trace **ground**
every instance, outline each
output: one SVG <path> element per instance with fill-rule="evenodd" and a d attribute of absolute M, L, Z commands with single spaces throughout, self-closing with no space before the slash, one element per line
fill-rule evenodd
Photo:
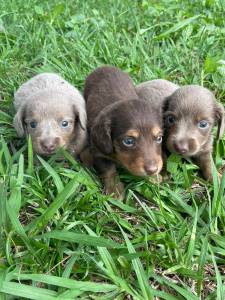
<path fill-rule="evenodd" d="M 12 126 L 13 108 L 13 93 L 22 83 L 36 73 L 47 71 L 58 72 L 82 91 L 85 78 L 95 68 L 103 64 L 111 64 L 119 67 L 130 74 L 135 83 L 157 78 L 165 78 L 181 85 L 194 83 L 210 88 L 220 102 L 225 102 L 225 21 L 224 16 L 225 2 L 218 0 L 190 1 L 166 0 L 159 1 L 105 0 L 69 0 L 65 1 L 9 0 L 0 0 L 0 132 L 1 136 L 0 145 L 0 299 L 36 299 L 40 300 L 57 299 L 157 299 L 180 300 L 215 299 L 224 300 L 225 256 L 225 241 L 224 196 L 225 175 L 219 185 L 216 176 L 212 185 L 199 178 L 197 167 L 174 156 L 170 157 L 167 165 L 171 178 L 159 185 L 142 178 L 136 178 L 120 170 L 121 179 L 126 183 L 126 200 L 122 202 L 102 194 L 102 186 L 95 174 L 86 170 L 68 153 L 64 153 L 66 163 L 57 162 L 55 156 L 46 161 L 33 155 L 30 141 L 18 139 Z M 224 162 L 225 151 L 224 140 L 214 142 L 214 160 L 217 168 L 221 168 Z"/>

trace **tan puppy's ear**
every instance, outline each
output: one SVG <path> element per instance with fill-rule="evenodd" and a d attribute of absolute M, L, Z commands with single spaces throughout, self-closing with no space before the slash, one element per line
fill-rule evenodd
<path fill-rule="evenodd" d="M 25 134 L 25 126 L 24 121 L 25 111 L 25 107 L 24 105 L 20 107 L 17 112 L 13 120 L 13 125 L 19 137 L 23 137 Z"/>
<path fill-rule="evenodd" d="M 98 118 L 91 130 L 91 143 L 98 149 L 103 153 L 107 155 L 111 154 L 113 151 L 113 149 L 111 137 L 111 121 L 105 117 L 100 117 L 102 118 Z"/>
<path fill-rule="evenodd" d="M 216 120 L 218 124 L 217 138 L 220 139 L 221 139 L 224 133 L 225 127 L 225 122 L 224 117 L 225 119 L 224 112 L 224 108 L 222 104 L 220 103 L 215 103 L 215 114 Z"/>

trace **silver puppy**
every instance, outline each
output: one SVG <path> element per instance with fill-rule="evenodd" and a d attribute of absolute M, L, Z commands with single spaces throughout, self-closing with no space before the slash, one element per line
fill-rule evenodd
<path fill-rule="evenodd" d="M 86 127 L 87 118 L 86 113 L 85 102 L 78 90 L 60 76 L 52 73 L 42 73 L 32 78 L 23 84 L 16 92 L 14 96 L 14 104 L 17 112 L 14 118 L 14 126 L 19 137 L 30 134 L 33 146 L 35 152 L 42 155 L 51 155 L 59 148 L 63 147 L 76 155 L 80 153 L 86 143 L 87 134 Z"/>

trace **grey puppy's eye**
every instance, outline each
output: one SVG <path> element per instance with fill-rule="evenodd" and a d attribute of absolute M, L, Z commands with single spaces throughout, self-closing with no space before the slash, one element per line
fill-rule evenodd
<path fill-rule="evenodd" d="M 37 126 L 37 122 L 35 121 L 31 121 L 29 124 L 32 129 L 35 129 Z"/>
<path fill-rule="evenodd" d="M 135 144 L 135 139 L 132 137 L 125 137 L 122 141 L 123 144 L 127 147 L 133 147 Z"/>
<path fill-rule="evenodd" d="M 69 122 L 64 120 L 64 121 L 61 122 L 61 127 L 65 128 L 69 126 Z"/>
<path fill-rule="evenodd" d="M 198 122 L 198 126 L 200 129 L 204 129 L 208 128 L 209 124 L 209 122 L 205 120 L 200 120 L 202 121 Z"/>

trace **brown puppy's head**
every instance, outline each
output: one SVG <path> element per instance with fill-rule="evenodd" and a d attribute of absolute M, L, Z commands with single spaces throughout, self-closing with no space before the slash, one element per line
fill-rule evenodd
<path fill-rule="evenodd" d="M 99 150 L 101 154 L 118 162 L 133 174 L 137 176 L 156 175 L 161 171 L 163 162 L 162 161 L 161 151 L 162 135 L 162 117 L 160 110 L 152 109 L 149 102 L 135 99 L 133 100 L 117 102 L 105 108 L 96 119 L 94 125 L 91 130 L 91 139 L 92 145 Z"/>
<path fill-rule="evenodd" d="M 180 154 L 185 157 L 189 157 L 197 155 L 199 152 L 211 150 L 212 140 L 212 129 L 215 123 L 218 123 L 218 138 L 221 138 L 224 132 L 224 109 L 222 105 L 216 102 L 213 94 L 207 89 L 200 86 L 191 85 L 182 87 L 175 91 L 171 96 L 166 99 L 164 107 L 164 120 L 166 132 L 166 140 L 167 148 L 172 152 Z"/>
<path fill-rule="evenodd" d="M 53 154 L 57 149 L 62 147 L 67 149 L 75 138 L 79 138 L 81 132 L 85 132 L 86 128 L 86 113 L 84 107 L 75 105 L 73 99 L 72 100 L 67 96 L 62 95 L 58 93 L 53 96 L 52 92 L 48 94 L 46 92 L 34 96 L 24 103 L 19 109 L 14 119 L 14 126 L 19 136 L 21 137 L 30 133 L 34 150 L 36 153 L 47 156 Z"/>

